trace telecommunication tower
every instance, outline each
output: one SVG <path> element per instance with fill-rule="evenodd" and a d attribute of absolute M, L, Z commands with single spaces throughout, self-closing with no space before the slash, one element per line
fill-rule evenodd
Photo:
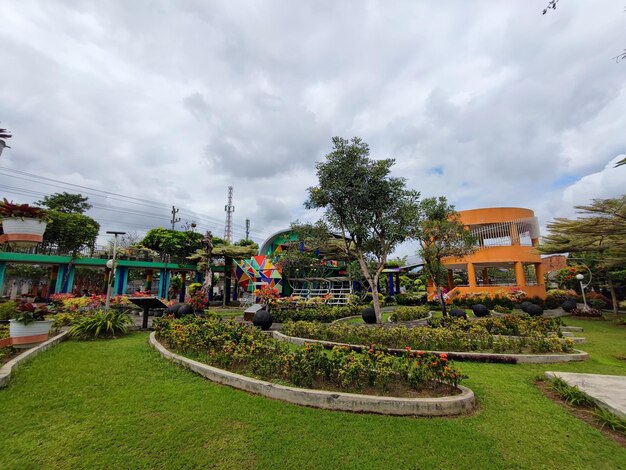
<path fill-rule="evenodd" d="M 233 244 L 232 218 L 232 214 L 236 207 L 232 204 L 233 194 L 233 186 L 228 186 L 228 204 L 225 206 L 226 218 L 224 236 L 225 240 Z"/>

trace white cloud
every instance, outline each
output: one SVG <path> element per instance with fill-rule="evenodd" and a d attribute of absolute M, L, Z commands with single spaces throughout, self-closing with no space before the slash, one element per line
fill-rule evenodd
<path fill-rule="evenodd" d="M 106 226 L 167 224 L 171 204 L 202 214 L 202 224 L 220 234 L 228 184 L 235 185 L 236 237 L 242 236 L 245 218 L 251 219 L 256 241 L 296 219 L 316 218 L 302 208 L 306 188 L 314 183 L 314 163 L 331 149 L 331 136 L 360 136 L 370 144 L 374 158 L 397 157 L 395 171 L 426 196 L 445 195 L 460 209 L 510 205 L 534 208 L 543 222 L 568 213 L 573 204 L 619 192 L 624 169 L 604 168 L 609 159 L 626 152 L 626 86 L 623 78 L 626 65 L 609 60 L 625 47 L 621 34 L 626 20 L 619 5 L 600 8 L 590 0 L 571 2 L 543 17 L 544 1 L 494 3 L 489 1 L 433 3 L 368 1 L 361 5 L 329 1 L 313 4 L 283 1 L 255 2 L 180 1 L 40 2 L 28 0 L 3 4 L 0 103 L 0 122 L 14 133 L 10 150 L 4 151 L 0 165 L 159 202 L 163 206 L 141 209 L 155 215 L 142 217 L 93 209 Z M 21 186 L 46 193 L 61 190 L 0 175 L 0 185 Z M 35 200 L 0 187 L 0 193 Z"/>

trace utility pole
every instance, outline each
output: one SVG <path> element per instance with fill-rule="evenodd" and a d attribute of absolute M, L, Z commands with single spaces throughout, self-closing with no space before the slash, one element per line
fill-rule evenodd
<path fill-rule="evenodd" d="M 172 206 L 172 212 L 171 210 L 172 216 L 171 224 L 172 230 L 175 230 L 175 224 L 181 220 L 180 218 L 176 218 L 176 215 L 179 211 L 179 209 L 176 209 L 175 206 Z"/>
<path fill-rule="evenodd" d="M 109 268 L 109 274 L 107 282 L 107 292 L 105 302 L 105 309 L 109 310 L 113 279 L 115 278 L 116 264 L 116 256 L 118 235 L 123 235 L 127 232 L 117 231 L 108 231 L 105 233 L 114 235 L 113 259 L 107 261 L 106 264 L 107 268 Z"/>
<path fill-rule="evenodd" d="M 246 240 L 249 240 L 250 224 L 250 219 L 246 219 L 245 223 L 246 227 Z"/>
<path fill-rule="evenodd" d="M 235 209 L 234 205 L 232 204 L 233 194 L 233 186 L 228 186 L 228 203 L 225 207 L 226 217 L 224 237 L 225 240 L 231 243 L 233 242 L 232 221 L 232 214 Z"/>

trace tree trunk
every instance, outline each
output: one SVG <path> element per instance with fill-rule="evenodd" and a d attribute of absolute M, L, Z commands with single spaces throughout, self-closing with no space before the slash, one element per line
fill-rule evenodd
<path fill-rule="evenodd" d="M 225 278 L 224 283 L 223 306 L 224 307 L 230 303 L 231 277 L 232 265 L 232 258 L 226 257 L 225 258 L 224 274 Z"/>
<path fill-rule="evenodd" d="M 611 297 L 613 308 L 613 313 L 618 316 L 618 303 L 616 294 L 612 280 L 610 276 L 610 273 L 607 273 L 607 284 Z"/>
<path fill-rule="evenodd" d="M 372 302 L 376 317 L 377 324 L 382 324 L 382 315 L 380 302 L 378 297 L 377 280 L 371 276 L 363 255 L 359 252 L 357 255 L 360 267 L 365 278 L 370 286 L 372 293 Z"/>
<path fill-rule="evenodd" d="M 445 316 L 443 317 L 448 316 L 446 308 L 446 305 L 443 292 L 440 286 L 437 286 L 437 290 L 441 305 L 442 309 L 442 315 Z"/>

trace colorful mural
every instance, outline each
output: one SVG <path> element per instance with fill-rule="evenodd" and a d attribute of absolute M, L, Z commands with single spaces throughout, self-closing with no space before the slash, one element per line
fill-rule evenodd
<path fill-rule="evenodd" d="M 283 287 L 283 282 L 280 270 L 270 259 L 262 255 L 255 256 L 250 259 L 240 260 L 237 262 L 235 272 L 238 283 L 248 292 L 252 292 L 261 285 L 266 284 L 271 287 L 276 288 L 282 295 Z"/>

